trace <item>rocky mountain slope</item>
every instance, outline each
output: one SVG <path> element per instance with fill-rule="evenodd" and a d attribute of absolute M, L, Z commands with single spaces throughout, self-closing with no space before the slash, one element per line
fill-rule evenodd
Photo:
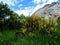
<path fill-rule="evenodd" d="M 45 6 L 39 9 L 35 12 L 32 14 L 35 15 L 42 17 L 47 16 L 52 16 L 53 15 L 55 17 L 60 16 L 60 3 L 56 2 L 53 2 L 53 3 L 45 5 Z"/>

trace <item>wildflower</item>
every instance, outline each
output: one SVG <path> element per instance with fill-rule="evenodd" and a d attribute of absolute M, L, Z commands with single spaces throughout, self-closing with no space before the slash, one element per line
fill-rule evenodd
<path fill-rule="evenodd" d="M 25 27 L 24 29 L 23 27 L 22 32 L 25 33 L 26 31 Z"/>

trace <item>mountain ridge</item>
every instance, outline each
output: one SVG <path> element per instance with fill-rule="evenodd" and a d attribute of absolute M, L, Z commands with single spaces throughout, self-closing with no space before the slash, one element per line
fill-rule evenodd
<path fill-rule="evenodd" d="M 36 15 L 42 17 L 44 17 L 46 15 L 51 15 L 49 16 L 54 15 L 54 17 L 60 16 L 59 13 L 60 15 L 60 3 L 56 2 L 54 2 L 50 4 L 47 4 L 43 7 L 39 9 L 31 15 Z"/>

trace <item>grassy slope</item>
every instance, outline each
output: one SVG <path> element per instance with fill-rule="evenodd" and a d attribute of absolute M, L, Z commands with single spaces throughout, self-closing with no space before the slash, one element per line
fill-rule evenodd
<path fill-rule="evenodd" d="M 30 36 L 25 36 L 22 38 L 20 38 L 16 39 L 16 37 L 15 33 L 18 31 L 21 31 L 19 30 L 15 30 L 11 31 L 13 30 L 8 31 L 0 32 L 0 45 L 60 45 L 60 25 L 58 25 L 57 28 L 57 32 L 59 36 L 57 37 L 59 38 L 53 38 L 49 37 L 49 35 L 43 32 L 40 32 L 36 31 L 36 37 L 34 38 L 28 37 Z"/>

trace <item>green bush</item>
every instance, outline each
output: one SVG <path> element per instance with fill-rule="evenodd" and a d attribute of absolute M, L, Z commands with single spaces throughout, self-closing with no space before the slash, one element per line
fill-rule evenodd
<path fill-rule="evenodd" d="M 57 18 L 57 23 L 59 23 L 60 25 L 60 17 Z"/>

